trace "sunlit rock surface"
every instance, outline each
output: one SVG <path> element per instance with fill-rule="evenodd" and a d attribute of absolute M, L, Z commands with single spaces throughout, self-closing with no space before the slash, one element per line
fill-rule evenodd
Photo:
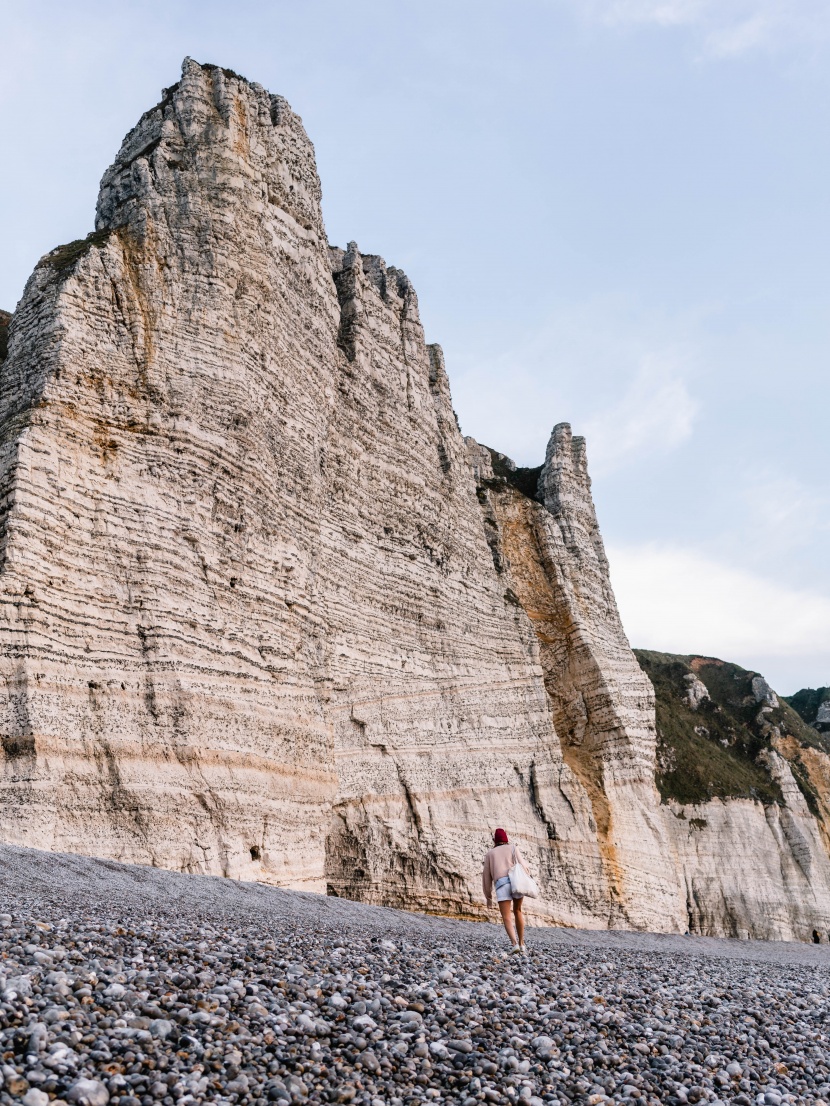
<path fill-rule="evenodd" d="M 480 864 L 495 825 L 508 826 L 543 885 L 543 898 L 528 906 L 540 922 L 798 938 L 828 929 L 826 835 L 821 813 L 787 784 L 787 752 L 765 762 L 771 800 L 719 798 L 725 817 L 696 815 L 695 837 L 659 786 L 659 747 L 653 687 L 629 648 L 617 611 L 590 491 L 584 442 L 558 424 L 540 470 L 523 470 L 460 434 L 440 347 L 425 344 L 415 293 L 406 275 L 356 247 L 329 247 L 323 225 L 313 147 L 288 103 L 226 70 L 186 60 L 181 79 L 132 130 L 102 181 L 94 233 L 42 258 L 15 313 L 0 376 L 0 606 L 2 766 L 0 836 L 9 842 L 291 886 L 442 913 L 481 916 Z M 757 726 L 771 726 L 778 700 L 758 684 Z M 735 882 L 760 847 L 762 878 L 739 894 Z M 697 712 L 702 718 L 708 700 L 690 680 Z M 817 779 L 827 754 L 811 747 Z"/>

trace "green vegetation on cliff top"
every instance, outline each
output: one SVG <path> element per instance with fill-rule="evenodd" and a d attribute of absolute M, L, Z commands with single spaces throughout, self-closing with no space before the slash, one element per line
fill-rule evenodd
<path fill-rule="evenodd" d="M 518 467 L 507 457 L 489 447 L 486 447 L 490 453 L 494 475 L 498 479 L 504 480 L 527 498 L 536 499 L 539 477 L 543 468 L 542 464 L 534 468 Z"/>
<path fill-rule="evenodd" d="M 104 245 L 112 231 L 108 229 L 89 233 L 85 239 L 79 239 L 53 249 L 40 260 L 39 266 L 48 266 L 60 273 L 64 273 L 73 267 L 78 259 L 88 252 L 90 248 Z"/>
<path fill-rule="evenodd" d="M 657 785 L 663 801 L 674 800 L 682 804 L 699 804 L 714 798 L 748 797 L 766 804 L 781 801 L 781 791 L 758 756 L 769 747 L 776 730 L 781 737 L 793 736 L 802 747 L 809 745 L 830 752 L 830 741 L 806 725 L 791 706 L 779 698 L 777 707 L 760 714 L 764 703 L 758 701 L 751 683 L 759 674 L 714 658 L 659 653 L 647 650 L 634 650 L 639 663 L 654 684 L 657 706 Z M 817 802 L 806 773 L 797 758 L 790 763 L 795 778 L 811 809 L 817 811 Z M 689 701 L 689 687 L 693 676 L 702 682 L 710 695 L 693 708 Z"/>
<path fill-rule="evenodd" d="M 822 731 L 830 731 L 830 724 L 817 722 L 819 709 L 823 703 L 830 701 L 830 687 L 821 687 L 816 689 L 808 688 L 803 689 L 784 699 L 797 713 L 806 724 Z"/>

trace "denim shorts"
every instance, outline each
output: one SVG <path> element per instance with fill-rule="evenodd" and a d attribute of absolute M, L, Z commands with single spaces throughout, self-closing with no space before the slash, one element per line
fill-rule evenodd
<path fill-rule="evenodd" d="M 509 876 L 505 876 L 495 881 L 496 899 L 499 902 L 512 900 L 514 897 L 511 886 Z"/>

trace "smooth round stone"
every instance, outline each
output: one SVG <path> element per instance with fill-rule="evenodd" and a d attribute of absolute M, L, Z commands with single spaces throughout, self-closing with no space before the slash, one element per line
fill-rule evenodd
<path fill-rule="evenodd" d="M 81 1078 L 71 1086 L 66 1096 L 67 1102 L 76 1103 L 80 1106 L 105 1106 L 109 1101 L 109 1092 L 105 1084 L 98 1080 L 93 1079 Z"/>
<path fill-rule="evenodd" d="M 22 1099 L 23 1106 L 48 1106 L 49 1101 L 49 1097 L 47 1093 L 40 1089 L 32 1087 L 26 1093 Z"/>

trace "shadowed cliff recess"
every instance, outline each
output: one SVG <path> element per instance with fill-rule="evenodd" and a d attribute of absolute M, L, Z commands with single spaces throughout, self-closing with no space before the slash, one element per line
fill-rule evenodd
<path fill-rule="evenodd" d="M 41 259 L 15 312 L 0 373 L 0 729 L 0 835 L 3 841 L 264 882 L 445 914 L 481 918 L 480 863 L 494 825 L 508 824 L 544 888 L 535 922 L 803 939 L 830 931 L 830 866 L 825 829 L 828 757 L 813 729 L 811 744 L 764 691 L 734 741 L 701 697 L 716 677 L 687 657 L 668 671 L 642 656 L 664 703 L 694 692 L 700 723 L 679 706 L 672 724 L 655 715 L 654 688 L 629 647 L 616 606 L 590 489 L 585 442 L 561 422 L 553 429 L 543 465 L 523 470 L 459 432 L 441 347 L 426 343 L 413 284 L 380 257 L 328 245 L 313 146 L 287 101 L 225 69 L 185 59 L 181 78 L 128 134 L 102 181 L 94 231 Z M 702 767 L 690 751 L 696 724 L 711 730 Z"/>

